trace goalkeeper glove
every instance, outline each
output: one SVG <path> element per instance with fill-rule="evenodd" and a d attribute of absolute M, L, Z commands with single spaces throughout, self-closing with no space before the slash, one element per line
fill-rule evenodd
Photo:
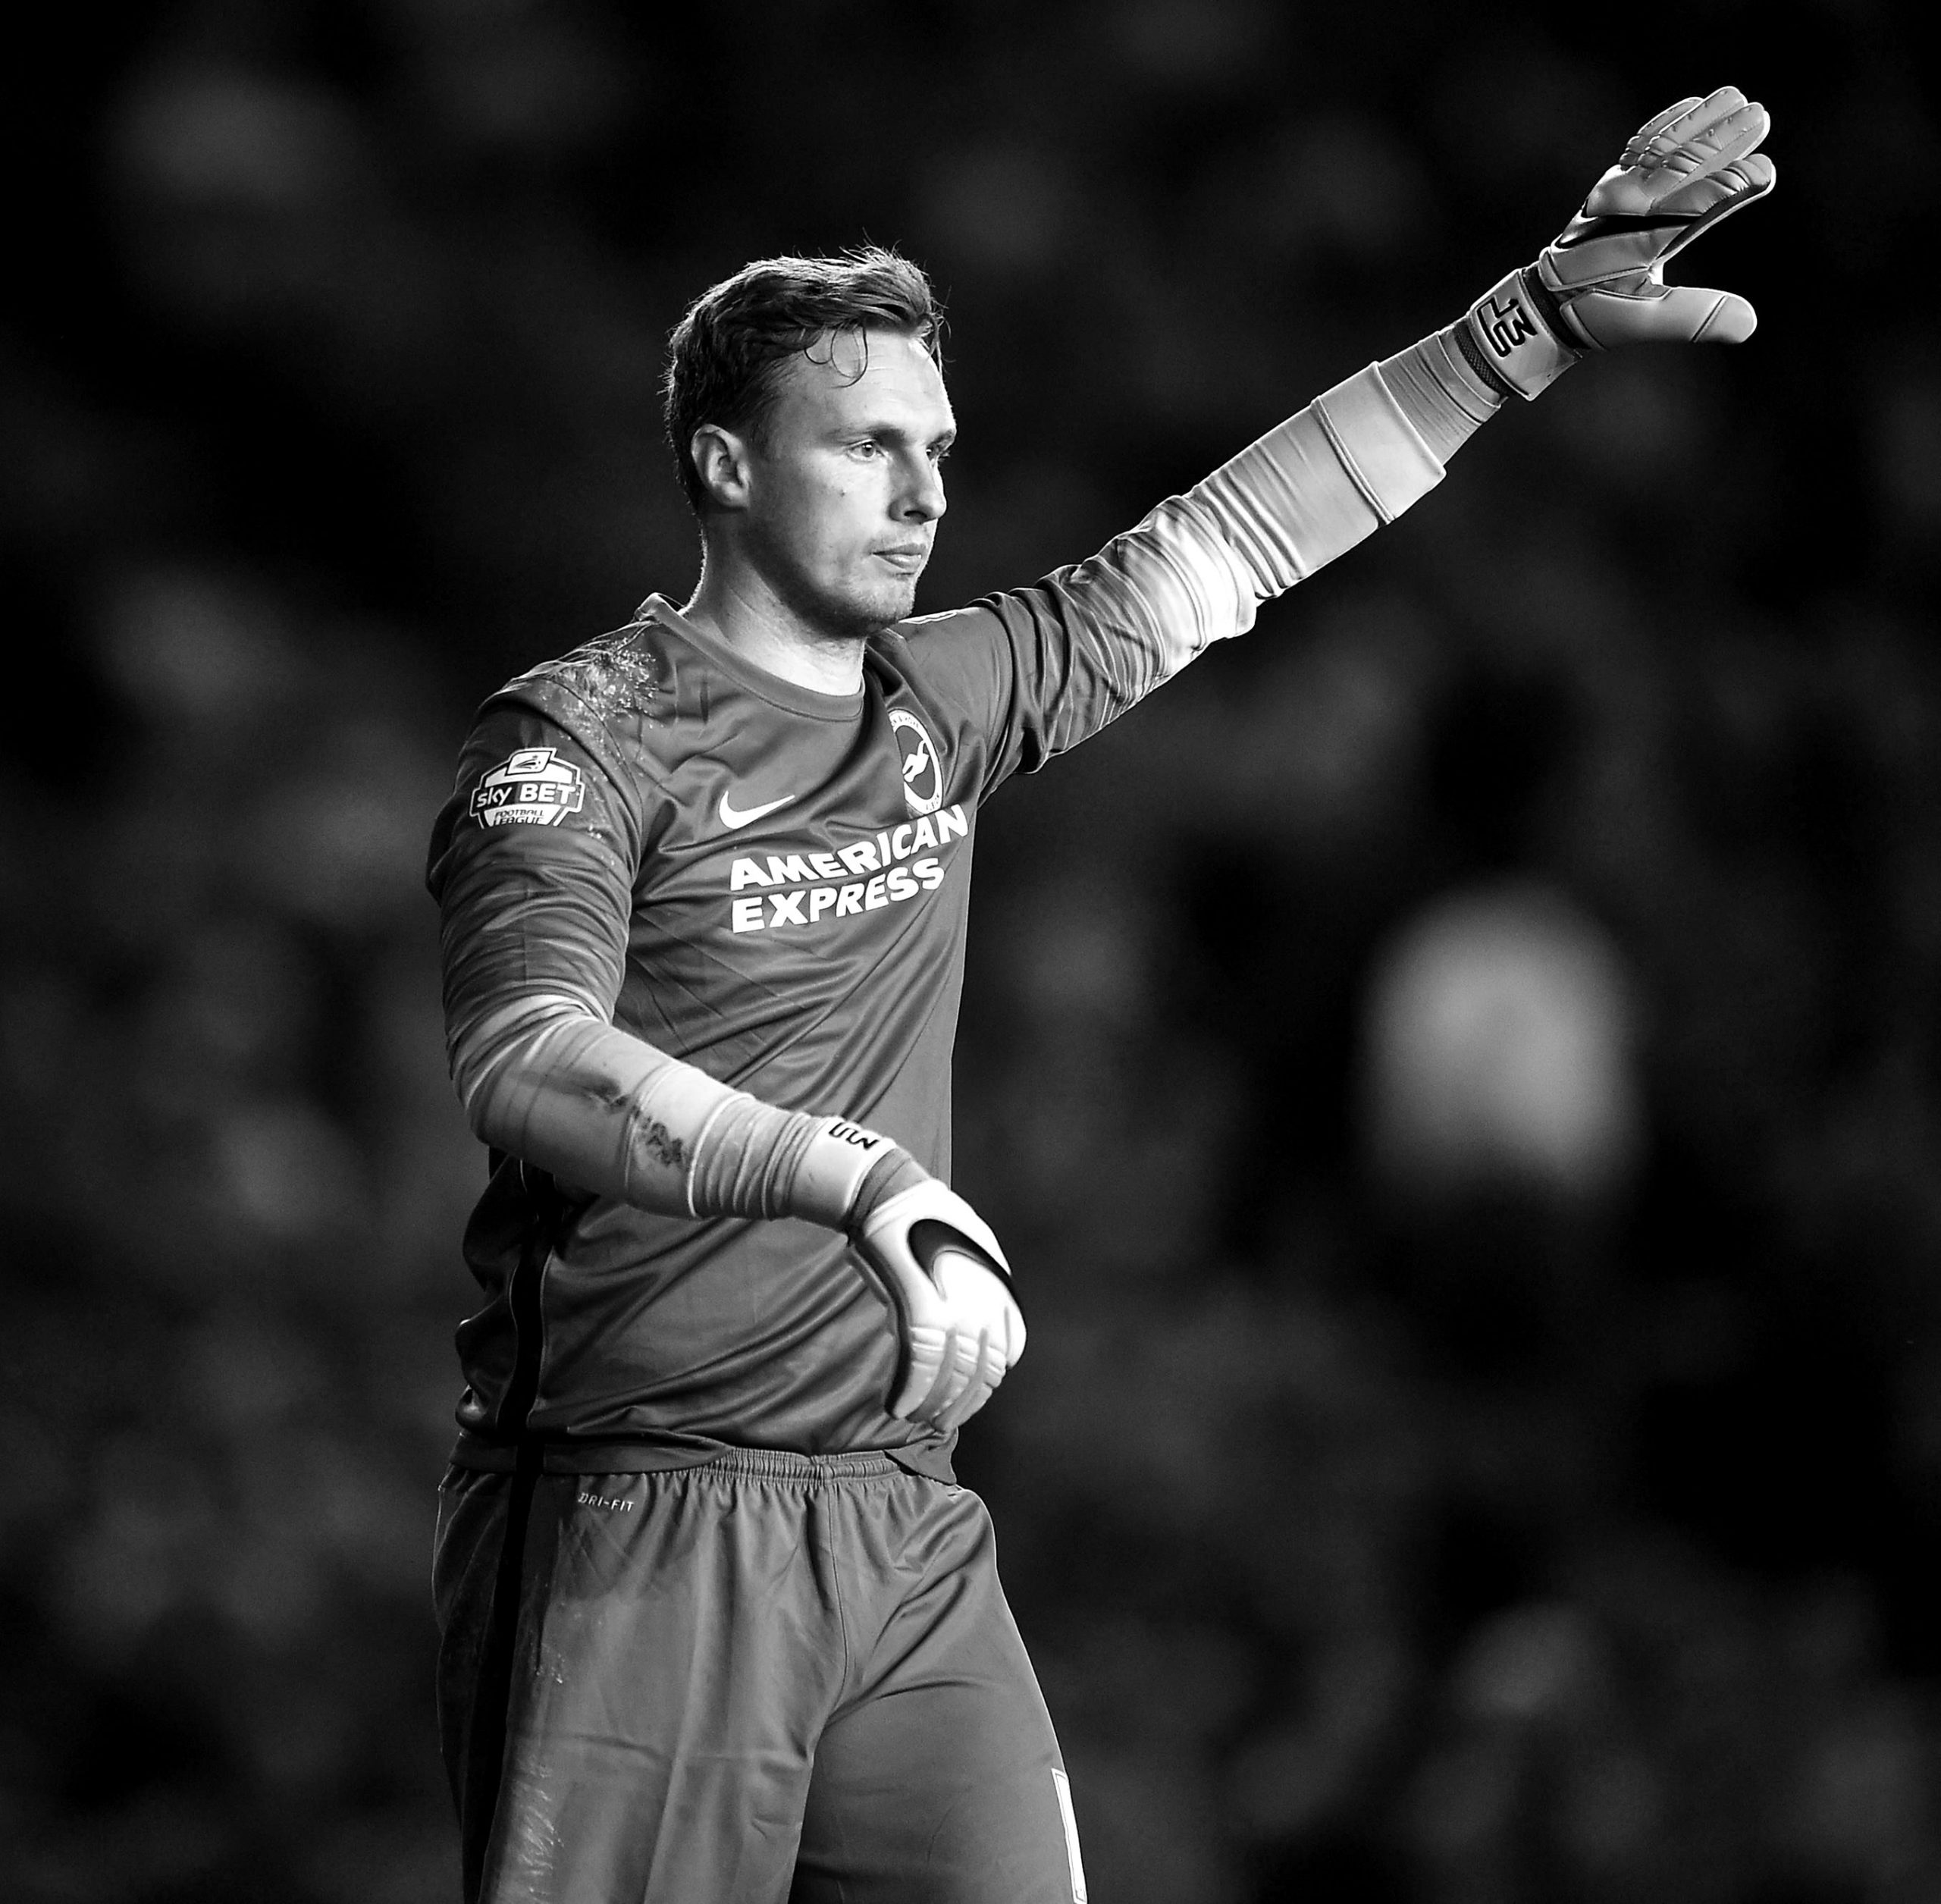
<path fill-rule="evenodd" d="M 989 1227 L 963 1200 L 889 1140 L 842 1120 L 830 1120 L 816 1143 L 817 1150 L 842 1150 L 868 1166 L 855 1184 L 842 1222 L 869 1278 L 890 1305 L 898 1341 L 898 1366 L 886 1404 L 891 1414 L 948 1431 L 977 1412 L 1024 1352 L 1027 1332 L 1002 1248 Z"/>
<path fill-rule="evenodd" d="M 1531 268 L 1511 274 L 1473 306 L 1460 336 L 1472 361 L 1526 399 L 1532 398 L 1585 352 L 1635 341 L 1744 341 L 1757 325 L 1751 304 L 1732 293 L 1663 283 L 1664 265 L 1709 227 L 1772 190 L 1776 172 L 1771 161 L 1756 151 L 1770 124 L 1764 106 L 1726 86 L 1704 99 L 1687 98 L 1642 126 L 1591 193 L 1577 215 Z"/>

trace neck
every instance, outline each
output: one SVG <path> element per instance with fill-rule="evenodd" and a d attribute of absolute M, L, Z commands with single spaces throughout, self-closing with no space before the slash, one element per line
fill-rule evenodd
<path fill-rule="evenodd" d="M 682 614 L 757 667 L 793 685 L 833 695 L 853 694 L 862 683 L 864 640 L 860 635 L 834 635 L 804 620 L 751 565 L 733 560 L 713 546 L 704 546 L 702 575 Z"/>

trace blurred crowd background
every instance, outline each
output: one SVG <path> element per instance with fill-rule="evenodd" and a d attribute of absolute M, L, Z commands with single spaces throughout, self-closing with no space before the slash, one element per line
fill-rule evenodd
<path fill-rule="evenodd" d="M 156 0 L 49 13 L 8 86 L 10 290 L 0 334 L 0 522 L 13 635 L 1 971 L 0 1891 L 24 1904 L 412 1904 L 456 1897 L 455 1838 L 433 1739 L 428 1538 L 457 1387 L 450 1336 L 471 1301 L 456 1238 L 484 1170 L 445 1081 L 423 845 L 472 706 L 503 678 L 691 586 L 697 550 L 658 433 L 661 340 L 692 294 L 754 255 L 893 241 L 933 271 L 952 308 L 952 507 L 921 606 L 945 607 L 1081 556 L 1327 385 L 1441 323 L 1551 236 L 1641 119 L 1729 80 L 1772 106 L 1780 191 L 1680 262 L 1760 306 L 1751 344 L 1598 361 L 1489 426 L 1430 500 L 1087 748 L 1003 794 L 986 819 L 959 1070 L 960 1184 L 1007 1239 L 1029 1295 L 1032 1352 L 962 1448 L 1063 1736 L 1098 1904 L 1911 1904 L 1941 1898 L 1941 657 L 1932 626 L 1941 516 L 1941 357 L 1918 278 L 1941 190 L 1934 65 L 1876 0 L 1698 1 L 1648 21 L 1530 5 L 1303 6 L 1271 0 L 735 0 L 677 10 L 596 0 Z"/>

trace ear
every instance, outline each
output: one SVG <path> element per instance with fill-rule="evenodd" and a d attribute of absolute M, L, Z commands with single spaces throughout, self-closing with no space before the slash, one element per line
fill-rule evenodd
<path fill-rule="evenodd" d="M 690 440 L 690 453 L 702 485 L 716 504 L 724 510 L 741 511 L 748 506 L 752 489 L 751 460 L 748 441 L 742 434 L 709 423 L 698 428 Z"/>

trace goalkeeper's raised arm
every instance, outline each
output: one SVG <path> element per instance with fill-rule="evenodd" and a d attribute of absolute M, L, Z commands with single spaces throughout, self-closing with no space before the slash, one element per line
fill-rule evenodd
<path fill-rule="evenodd" d="M 1441 464 L 1512 394 L 1530 400 L 1588 353 L 1635 343 L 1741 342 L 1752 335 L 1757 318 L 1748 300 L 1731 292 L 1664 283 L 1665 265 L 1710 227 L 1773 190 L 1776 168 L 1758 149 L 1770 129 L 1766 108 L 1729 86 L 1679 102 L 1641 126 L 1559 236 L 1529 265 L 1509 273 L 1453 325 L 1344 384 L 1256 444 L 1192 493 L 1209 503 L 1264 594 L 1287 587 L 1397 513 L 1440 478 Z M 1341 471 L 1303 484 L 1323 436 Z M 1397 411 L 1428 456 L 1412 458 L 1393 424 Z"/>
<path fill-rule="evenodd" d="M 1751 305 L 1732 293 L 1664 284 L 1664 265 L 1704 231 L 1772 189 L 1774 168 L 1756 149 L 1768 130 L 1765 108 L 1729 87 L 1680 102 L 1641 127 L 1563 231 L 1531 264 L 1508 274 L 1451 325 L 1328 390 L 1186 493 L 1169 499 L 1088 561 L 992 601 L 1018 659 L 1013 691 L 1022 707 L 1017 764 L 1029 767 L 1087 738 L 1217 641 L 1248 631 L 1261 601 L 1290 588 L 1400 514 L 1442 480 L 1447 460 L 1512 394 L 1531 399 L 1588 353 L 1635 342 L 1742 341 L 1755 326 Z"/>

